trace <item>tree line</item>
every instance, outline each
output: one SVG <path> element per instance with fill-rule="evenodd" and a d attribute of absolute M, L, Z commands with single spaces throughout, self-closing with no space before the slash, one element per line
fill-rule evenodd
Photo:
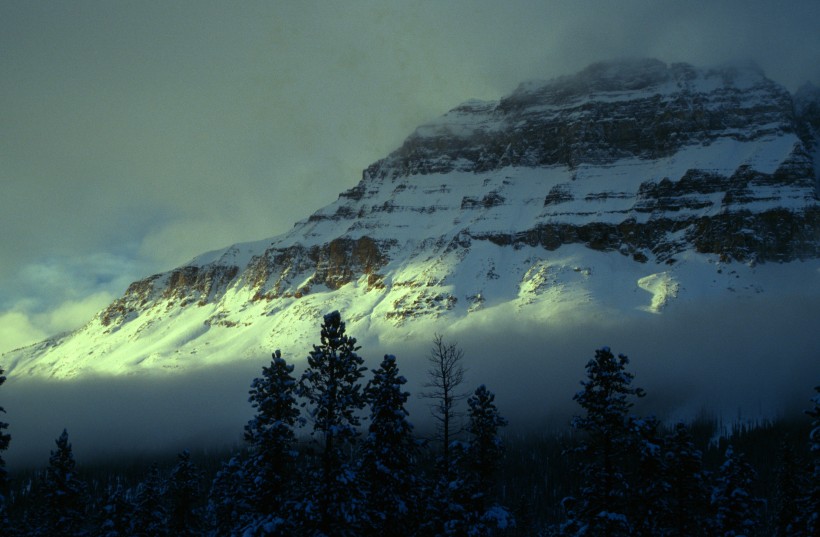
<path fill-rule="evenodd" d="M 0 461 L 0 535 L 19 536 L 466 536 L 516 535 L 609 536 L 820 536 L 820 386 L 808 414 L 813 420 L 802 443 L 785 441 L 778 449 L 777 471 L 762 494 L 756 468 L 738 447 L 760 444 L 743 440 L 763 429 L 737 429 L 729 440 L 703 439 L 694 424 L 666 425 L 656 418 L 633 415 L 633 405 L 646 391 L 634 386 L 628 358 L 603 346 L 586 365 L 582 388 L 572 397 L 580 409 L 568 431 L 547 441 L 547 446 L 512 440 L 500 433 L 506 424 L 487 385 L 465 393 L 462 349 L 436 334 L 428 359 L 428 377 L 422 397 L 428 398 L 438 428 L 433 443 L 418 438 L 405 407 L 409 397 L 396 357 L 388 354 L 368 376 L 356 339 L 348 335 L 339 311 L 324 316 L 318 343 L 309 354 L 305 371 L 298 377 L 278 350 L 250 386 L 249 401 L 256 414 L 244 427 L 244 446 L 206 469 L 184 450 L 168 470 L 153 464 L 135 481 L 113 471 L 104 481 L 86 479 L 77 468 L 67 430 L 58 437 L 46 468 L 11 488 L 2 457 Z M 0 421 L 0 453 L 9 446 L 8 424 Z M 301 430 L 310 430 L 311 441 L 298 438 Z M 778 437 L 777 430 L 765 433 L 767 439 Z M 537 506 L 537 496 L 551 499 Z"/>

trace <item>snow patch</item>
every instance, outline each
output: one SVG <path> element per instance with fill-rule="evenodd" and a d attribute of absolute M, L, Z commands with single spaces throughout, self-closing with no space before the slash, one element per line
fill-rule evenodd
<path fill-rule="evenodd" d="M 642 289 L 652 294 L 650 305 L 641 307 L 642 310 L 654 313 L 659 313 L 667 304 L 672 299 L 676 298 L 680 287 L 678 283 L 669 272 L 662 272 L 649 275 L 641 278 L 637 281 L 637 285 Z"/>

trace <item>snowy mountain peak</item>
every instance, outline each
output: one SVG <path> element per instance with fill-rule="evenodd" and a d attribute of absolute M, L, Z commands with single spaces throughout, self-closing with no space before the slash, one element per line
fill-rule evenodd
<path fill-rule="evenodd" d="M 519 317 L 546 322 L 571 314 L 595 318 L 604 310 L 635 316 L 660 314 L 678 302 L 696 301 L 718 293 L 755 293 L 818 277 L 817 260 L 820 255 L 820 217 L 816 181 L 816 141 L 811 90 L 795 99 L 752 65 L 734 65 L 708 69 L 643 59 L 597 63 L 572 76 L 525 84 L 499 101 L 468 101 L 414 131 L 398 150 L 367 168 L 360 183 L 280 236 L 204 254 L 183 267 L 138 281 L 80 331 L 3 356 L 7 369 L 19 374 L 71 377 L 96 372 L 119 374 L 142 370 L 184 370 L 199 365 L 268 355 L 270 347 L 303 354 L 323 313 L 337 309 L 344 312 L 351 332 L 381 341 L 397 336 L 397 329 L 420 332 Z"/>

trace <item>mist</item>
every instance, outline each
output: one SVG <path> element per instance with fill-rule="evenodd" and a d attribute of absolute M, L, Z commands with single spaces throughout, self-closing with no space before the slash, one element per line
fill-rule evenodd
<path fill-rule="evenodd" d="M 579 410 L 572 398 L 585 374 L 584 366 L 602 345 L 630 357 L 629 370 L 635 374 L 634 385 L 644 388 L 648 394 L 635 408 L 636 413 L 657 415 L 666 421 L 692 418 L 704 411 L 728 421 L 770 419 L 807 408 L 814 386 L 820 383 L 817 336 L 820 314 L 820 294 L 814 292 L 801 295 L 773 297 L 762 295 L 714 300 L 698 307 L 678 303 L 661 315 L 625 316 L 594 322 L 575 321 L 539 326 L 525 319 L 510 319 L 505 323 L 441 331 L 447 342 L 455 342 L 464 352 L 465 392 L 471 392 L 482 383 L 495 393 L 499 411 L 510 420 L 509 431 L 548 431 L 566 427 L 571 416 Z M 11 470 L 47 464 L 49 453 L 63 428 L 67 429 L 79 464 L 124 457 L 167 457 L 181 450 L 226 449 L 241 444 L 242 428 L 254 412 L 247 400 L 249 384 L 271 357 L 262 355 L 256 360 L 178 374 L 94 378 L 65 382 L 10 378 L 0 389 L 0 403 L 5 409 L 13 442 L 5 456 Z M 367 368 L 375 369 L 385 353 L 396 354 L 400 369 L 408 381 L 410 419 L 422 437 L 431 431 L 429 401 L 419 397 L 426 379 L 427 359 L 434 336 L 411 338 L 391 348 L 383 348 L 363 334 L 349 333 L 358 338 Z M 285 357 L 301 374 L 309 348 L 302 355 Z M 317 319 L 317 344 L 321 319 Z"/>

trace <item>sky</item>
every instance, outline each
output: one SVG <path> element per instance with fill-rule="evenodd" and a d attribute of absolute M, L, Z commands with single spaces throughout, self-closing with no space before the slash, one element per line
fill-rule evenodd
<path fill-rule="evenodd" d="M 280 234 L 360 180 L 361 170 L 399 146 L 415 127 L 471 98 L 498 99 L 527 79 L 547 79 L 576 72 L 592 62 L 620 57 L 649 57 L 707 67 L 732 60 L 754 60 L 769 76 L 794 92 L 806 80 L 820 85 L 820 1 L 716 1 L 384 1 L 315 2 L 307 1 L 212 2 L 205 0 L 35 2 L 8 0 L 0 2 L 0 331 L 0 353 L 82 325 L 136 280 L 178 266 L 203 252 Z"/>

